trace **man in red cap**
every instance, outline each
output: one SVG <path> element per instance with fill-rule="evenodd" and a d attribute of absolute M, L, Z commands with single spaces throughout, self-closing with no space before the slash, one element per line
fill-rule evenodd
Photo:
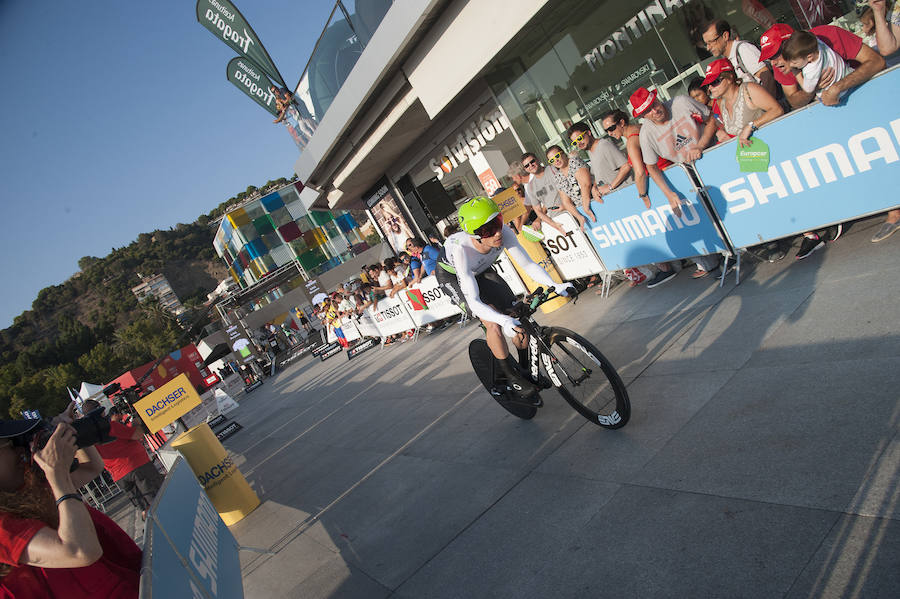
<path fill-rule="evenodd" d="M 664 103 L 657 99 L 657 92 L 640 87 L 630 97 L 633 117 L 644 117 L 639 137 L 643 160 L 650 176 L 666 196 L 675 214 L 681 216 L 681 199 L 668 185 L 662 172 L 657 165 L 658 158 L 664 158 L 672 162 L 689 163 L 699 159 L 705 149 L 711 145 L 718 128 L 715 118 L 708 107 L 685 95 L 679 95 Z M 693 278 L 703 278 L 719 266 L 718 256 L 710 255 L 693 258 L 699 267 Z M 639 198 L 648 199 L 648 189 L 639 189 Z M 648 186 L 645 179 L 643 185 Z"/>
<path fill-rule="evenodd" d="M 863 43 L 862 39 L 844 29 L 828 25 L 811 28 L 810 32 L 825 43 L 855 69 L 852 73 L 832 85 L 834 78 L 833 71 L 827 68 L 820 79 L 821 99 L 823 104 L 831 106 L 837 105 L 843 91 L 856 87 L 867 81 L 885 67 L 885 61 L 880 55 Z M 761 60 L 769 60 L 774 68 L 775 79 L 782 87 L 786 96 L 792 107 L 797 108 L 805 105 L 815 99 L 815 92 L 807 93 L 801 89 L 787 62 L 781 54 L 782 46 L 795 32 L 789 25 L 778 23 L 765 32 L 760 38 Z"/>

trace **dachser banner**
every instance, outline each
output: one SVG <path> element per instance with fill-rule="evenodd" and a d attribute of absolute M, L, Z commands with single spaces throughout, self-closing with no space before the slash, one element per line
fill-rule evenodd
<path fill-rule="evenodd" d="M 152 434 L 158 431 L 201 404 L 201 399 L 199 395 L 191 384 L 186 374 L 182 373 L 155 391 L 136 402 L 133 406 Z"/>

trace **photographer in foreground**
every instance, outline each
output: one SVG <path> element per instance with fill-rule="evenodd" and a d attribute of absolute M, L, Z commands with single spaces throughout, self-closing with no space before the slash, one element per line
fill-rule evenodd
<path fill-rule="evenodd" d="M 74 404 L 67 411 L 52 421 L 52 434 L 42 429 L 43 422 L 38 420 L 12 421 L 0 419 L 0 597 L 118 598 L 137 597 L 140 577 L 141 551 L 131 538 L 112 520 L 83 502 L 77 489 L 100 474 L 105 464 L 94 446 L 78 447 L 71 414 Z"/>

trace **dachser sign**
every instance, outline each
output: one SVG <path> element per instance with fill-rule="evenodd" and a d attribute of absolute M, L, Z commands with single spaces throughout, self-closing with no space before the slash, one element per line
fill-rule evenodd
<path fill-rule="evenodd" d="M 154 433 L 201 404 L 201 398 L 191 384 L 186 374 L 183 373 L 163 386 L 135 403 L 134 407 L 152 434 Z"/>

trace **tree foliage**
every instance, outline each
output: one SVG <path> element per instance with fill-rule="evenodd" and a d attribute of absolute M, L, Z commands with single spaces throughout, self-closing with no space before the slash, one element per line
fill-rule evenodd
<path fill-rule="evenodd" d="M 258 188 L 251 185 L 192 223 L 177 223 L 169 229 L 142 233 L 130 245 L 112 249 L 106 257 L 85 256 L 78 259 L 79 273 L 63 283 L 42 289 L 32 303 L 32 308 L 15 317 L 13 325 L 0 332 L 0 417 L 21 418 L 22 409 L 39 409 L 44 416 L 60 413 L 68 401 L 67 387 L 78 388 L 83 380 L 103 384 L 129 370 L 160 357 L 189 342 L 174 318 L 153 302 L 139 305 L 131 289 L 139 283 L 138 273 L 148 275 L 162 271 L 166 265 L 178 261 L 219 262 L 212 245 L 214 231 L 209 225 L 232 206 L 250 196 L 268 193 L 272 188 L 288 184 L 288 179 L 280 178 Z M 192 312 L 203 314 L 206 294 L 213 290 L 198 286 L 182 299 Z M 87 297 L 93 298 L 90 310 L 78 312 L 78 304 Z M 208 316 L 198 324 L 208 323 Z"/>

